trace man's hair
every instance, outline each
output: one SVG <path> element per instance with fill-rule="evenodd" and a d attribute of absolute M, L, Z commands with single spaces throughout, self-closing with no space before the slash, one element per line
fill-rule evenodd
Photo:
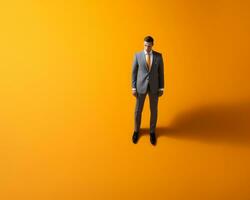
<path fill-rule="evenodd" d="M 147 36 L 144 38 L 144 41 L 149 42 L 151 42 L 153 45 L 154 41 L 153 37 L 149 36 Z"/>

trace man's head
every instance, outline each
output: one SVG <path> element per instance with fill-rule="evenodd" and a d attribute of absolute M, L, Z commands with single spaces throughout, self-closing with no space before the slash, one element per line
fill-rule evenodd
<path fill-rule="evenodd" d="M 144 50 L 145 50 L 149 53 L 151 51 L 154 44 L 154 39 L 150 36 L 146 36 L 144 39 Z"/>

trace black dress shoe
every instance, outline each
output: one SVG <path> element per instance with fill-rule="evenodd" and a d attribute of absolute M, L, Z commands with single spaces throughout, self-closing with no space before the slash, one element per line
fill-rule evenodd
<path fill-rule="evenodd" d="M 136 132 L 134 131 L 132 138 L 134 144 L 136 144 L 139 138 L 139 132 Z"/>
<path fill-rule="evenodd" d="M 150 133 L 150 141 L 152 145 L 155 145 L 156 143 L 156 137 L 155 132 L 151 132 L 153 133 Z"/>

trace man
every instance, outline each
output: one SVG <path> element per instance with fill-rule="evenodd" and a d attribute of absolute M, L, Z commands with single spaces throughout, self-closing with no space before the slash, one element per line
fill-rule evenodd
<path fill-rule="evenodd" d="M 157 121 L 158 105 L 158 97 L 163 96 L 164 84 L 164 67 L 162 54 L 151 49 L 154 44 L 154 39 L 150 36 L 146 36 L 144 39 L 144 50 L 135 54 L 132 67 L 132 93 L 136 98 L 136 103 L 134 117 L 134 132 L 132 137 L 133 143 L 136 144 L 139 138 L 139 133 L 141 121 L 141 116 L 143 109 L 145 98 L 147 94 L 149 95 L 150 107 L 150 140 L 151 144 L 156 145 L 156 137 L 155 130 Z"/>

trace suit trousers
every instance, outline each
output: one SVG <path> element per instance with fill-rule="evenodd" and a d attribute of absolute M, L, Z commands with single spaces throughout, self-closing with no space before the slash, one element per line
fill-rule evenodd
<path fill-rule="evenodd" d="M 150 133 L 155 131 L 157 121 L 158 109 L 158 93 L 156 93 L 152 94 L 150 90 L 150 85 L 148 84 L 147 92 L 144 94 L 142 94 L 138 93 L 136 99 L 136 103 L 134 115 L 134 131 L 139 132 L 141 123 L 141 118 L 144 105 L 145 99 L 148 93 L 149 98 L 150 108 Z"/>

